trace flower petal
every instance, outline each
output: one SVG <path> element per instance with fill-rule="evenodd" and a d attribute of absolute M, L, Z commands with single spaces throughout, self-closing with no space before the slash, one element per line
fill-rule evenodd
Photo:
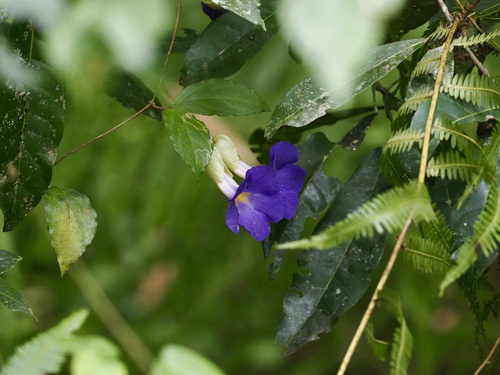
<path fill-rule="evenodd" d="M 295 165 L 287 165 L 282 168 L 276 171 L 276 177 L 277 185 L 280 190 L 287 189 L 295 191 L 298 195 L 303 187 L 306 174 L 305 170 Z"/>
<path fill-rule="evenodd" d="M 289 220 L 294 216 L 298 206 L 299 202 L 299 196 L 297 192 L 293 190 L 284 190 L 280 193 L 284 196 L 284 198 L 287 203 L 285 211 L 284 216 L 285 219 Z"/>
<path fill-rule="evenodd" d="M 287 142 L 281 141 L 274 145 L 271 149 L 270 154 L 271 161 L 270 166 L 275 170 L 277 170 L 285 166 L 285 165 L 292 164 L 298 161 L 298 152 L 295 146 Z"/>
<path fill-rule="evenodd" d="M 275 171 L 271 168 L 267 166 L 256 166 L 247 171 L 245 180 L 241 184 L 237 190 L 233 200 L 240 194 L 244 192 L 255 193 L 267 195 L 274 195 L 277 191 L 277 185 Z"/>
<path fill-rule="evenodd" d="M 248 202 L 244 204 L 247 205 L 251 208 L 265 214 L 268 218 L 268 221 L 276 222 L 280 221 L 284 217 L 288 207 L 288 201 L 285 195 L 278 193 L 274 195 L 270 196 L 261 194 L 254 193 L 249 195 Z M 237 204 L 239 209 L 243 205 Z"/>
<path fill-rule="evenodd" d="M 239 231 L 238 219 L 239 217 L 238 210 L 234 202 L 231 202 L 228 208 L 226 215 L 226 224 L 234 233 L 238 233 Z"/>
<path fill-rule="evenodd" d="M 238 224 L 242 226 L 258 241 L 262 241 L 269 236 L 270 228 L 269 219 L 267 215 L 259 211 L 254 209 L 248 204 L 239 205 L 238 210 L 239 215 Z"/>

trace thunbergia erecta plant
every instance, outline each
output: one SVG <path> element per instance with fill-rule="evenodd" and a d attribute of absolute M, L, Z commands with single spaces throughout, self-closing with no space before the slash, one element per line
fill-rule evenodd
<path fill-rule="evenodd" d="M 230 204 L 226 216 L 226 224 L 234 233 L 238 233 L 241 225 L 257 240 L 261 241 L 268 237 L 270 232 L 270 222 L 276 223 L 284 218 L 288 220 L 294 216 L 299 202 L 299 194 L 303 187 L 306 171 L 295 164 L 298 160 L 298 151 L 292 144 L 282 141 L 272 146 L 270 154 L 271 161 L 269 166 L 259 166 L 251 167 L 240 161 L 230 139 L 224 136 L 215 139 L 214 155 L 208 169 L 210 174 L 221 190 L 229 199 Z M 232 177 L 228 168 L 244 179 L 239 186 Z"/>

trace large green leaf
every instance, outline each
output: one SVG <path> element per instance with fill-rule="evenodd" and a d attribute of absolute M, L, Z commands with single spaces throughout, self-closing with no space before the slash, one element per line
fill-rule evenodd
<path fill-rule="evenodd" d="M 280 23 L 286 35 L 291 38 L 294 48 L 302 55 L 304 62 L 308 64 L 314 76 L 328 91 L 333 91 L 350 80 L 363 62 L 373 60 L 374 56 L 367 53 L 372 48 L 380 43 L 384 36 L 385 22 L 388 17 L 395 13 L 404 2 L 403 0 L 364 0 L 334 1 L 314 0 L 302 1 L 284 0 L 279 16 Z M 351 82 L 345 89 L 350 92 L 358 83 Z"/>
<path fill-rule="evenodd" d="M 7 362 L 0 372 L 0 375 L 37 375 L 54 374 L 59 372 L 65 359 L 67 340 L 73 337 L 73 332 L 81 327 L 88 314 L 87 310 L 79 310 L 63 320 L 56 326 L 47 331 L 40 334 L 22 345 L 17 347 L 13 355 L 9 358 Z"/>
<path fill-rule="evenodd" d="M 2 278 L 0 278 L 0 302 L 4 305 L 9 309 L 13 311 L 20 311 L 25 313 L 35 318 L 35 315 L 29 302 L 14 288 Z"/>
<path fill-rule="evenodd" d="M 413 39 L 384 45 L 370 50 L 368 54 L 367 62 L 353 73 L 346 83 L 338 87 L 333 91 L 329 91 L 315 84 L 311 78 L 307 78 L 292 88 L 281 100 L 273 112 L 265 133 L 267 138 L 271 138 L 281 126 L 301 127 L 324 115 L 329 110 L 336 109 L 383 77 L 389 73 L 407 57 L 425 42 L 421 39 Z"/>
<path fill-rule="evenodd" d="M 125 365 L 119 358 L 120 350 L 114 343 L 103 337 L 97 336 L 77 337 L 71 341 L 70 350 L 72 355 L 71 366 L 71 375 L 128 375 L 128 371 Z"/>
<path fill-rule="evenodd" d="M 189 115 L 182 111 L 168 109 L 164 111 L 164 122 L 171 141 L 175 149 L 198 177 L 203 173 L 210 160 L 213 148 L 209 131 L 204 124 L 193 116 Z"/>
<path fill-rule="evenodd" d="M 224 14 L 210 23 L 187 52 L 181 70 L 181 81 L 184 86 L 209 78 L 222 78 L 230 76 L 236 72 L 263 47 L 277 30 L 277 26 L 273 16 L 275 0 L 265 0 L 261 6 L 261 13 L 267 27 L 267 32 L 259 26 L 253 24 L 230 12 Z"/>
<path fill-rule="evenodd" d="M 254 91 L 243 85 L 233 81 L 214 78 L 205 80 L 191 85 L 182 90 L 174 99 L 172 103 L 172 107 L 186 112 L 206 115 L 231 116 L 242 116 L 254 114 L 269 110 L 264 100 Z"/>
<path fill-rule="evenodd" d="M 131 73 L 126 71 L 121 71 L 112 78 L 107 88 L 107 93 L 125 107 L 137 111 L 142 109 L 149 104 L 153 97 L 153 92 L 137 77 Z M 162 121 L 162 110 L 151 106 L 142 113 L 148 116 L 159 121 Z M 155 98 L 155 107 L 161 107 L 161 105 L 157 98 Z"/>
<path fill-rule="evenodd" d="M 92 242 L 97 228 L 96 213 L 89 200 L 86 196 L 72 189 L 62 189 L 53 186 L 45 193 L 45 211 L 47 222 L 48 231 L 51 238 L 51 243 L 56 253 L 62 276 L 78 259 L 85 251 L 87 246 Z"/>
<path fill-rule="evenodd" d="M 318 334 L 328 331 L 346 311 L 357 303 L 370 284 L 372 272 L 383 253 L 386 235 L 377 235 L 370 239 L 360 239 L 347 242 L 326 251 L 304 251 L 298 261 L 299 267 L 309 272 L 295 274 L 290 290 L 284 298 L 283 311 L 277 336 L 277 344 L 286 344 L 288 354 L 292 353 L 308 342 L 319 338 Z M 376 150 L 370 154 L 337 194 L 330 208 L 315 230 L 317 232 L 328 228 L 354 210 L 362 203 L 385 188 L 385 182 L 378 174 L 377 168 L 381 152 Z"/>
<path fill-rule="evenodd" d="M 152 369 L 152 375 L 224 375 L 224 372 L 206 358 L 191 349 L 180 345 L 170 344 L 162 348 L 157 360 L 154 363 Z"/>
<path fill-rule="evenodd" d="M 7 271 L 16 265 L 22 258 L 16 254 L 9 251 L 4 250 L 0 250 L 0 274 L 1 274 Z"/>
<path fill-rule="evenodd" d="M 18 63 L 25 69 L 34 73 L 35 79 L 29 84 L 18 82 L 0 82 L 0 207 L 4 214 L 4 231 L 10 231 L 17 225 L 36 207 L 49 185 L 52 175 L 52 168 L 56 159 L 57 147 L 62 137 L 64 114 L 64 92 L 50 67 L 40 60 L 38 48 L 37 30 L 32 22 L 13 23 L 9 35 L 9 40 L 12 50 L 18 51 Z"/>
<path fill-rule="evenodd" d="M 405 2 L 405 6 L 401 11 L 401 12 L 393 17 L 389 23 L 387 29 L 390 38 L 394 41 L 398 40 L 409 31 L 414 29 L 423 24 L 428 22 L 431 17 L 439 10 L 439 8 L 435 0 L 410 0 Z"/>
<path fill-rule="evenodd" d="M 258 8 L 260 4 L 260 0 L 211 0 L 216 4 L 217 4 L 223 8 L 229 10 L 250 22 L 261 27 L 265 30 L 265 23 L 261 17 L 260 12 Z"/>
<path fill-rule="evenodd" d="M 296 146 L 299 153 L 299 160 L 296 164 L 307 171 L 304 188 L 300 196 L 299 202 L 295 216 L 290 220 L 272 226 L 271 234 L 263 243 L 264 254 L 267 258 L 274 242 L 282 243 L 298 239 L 304 227 L 305 222 L 307 218 L 313 218 L 318 219 L 321 214 L 326 210 L 340 188 L 340 181 L 334 177 L 329 177 L 324 174 L 323 169 L 323 162 L 334 149 L 335 144 L 328 141 L 323 133 L 315 133 L 308 136 L 305 142 Z M 278 250 L 270 269 L 270 276 L 274 275 L 280 268 L 285 250 Z"/>

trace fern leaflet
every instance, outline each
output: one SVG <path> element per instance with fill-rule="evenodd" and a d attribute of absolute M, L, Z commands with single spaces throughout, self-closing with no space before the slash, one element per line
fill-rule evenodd
<path fill-rule="evenodd" d="M 471 180 L 472 173 L 480 171 L 480 166 L 472 153 L 468 152 L 463 154 L 456 150 L 453 151 L 439 154 L 429 160 L 427 168 L 427 176 L 436 177 L 453 180 L 460 179 L 460 180 L 469 181 Z"/>
<path fill-rule="evenodd" d="M 479 185 L 483 179 L 490 184 L 496 183 L 496 171 L 497 167 L 496 162 L 496 156 L 500 147 L 500 128 L 497 126 L 492 133 L 488 145 L 484 149 L 482 154 L 483 160 L 477 173 L 465 189 L 458 206 L 460 207 L 470 194 L 472 193 L 473 189 Z"/>
<path fill-rule="evenodd" d="M 435 216 L 426 187 L 415 182 L 387 191 L 378 195 L 362 205 L 354 212 L 350 214 L 343 220 L 337 223 L 320 233 L 309 238 L 278 245 L 278 248 L 296 249 L 315 248 L 322 250 L 331 248 L 353 238 L 373 236 L 375 232 L 380 233 L 387 231 L 392 233 L 402 228 L 410 215 L 414 222 L 433 220 Z"/>
<path fill-rule="evenodd" d="M 390 371 L 389 375 L 403 375 L 407 374 L 413 346 L 413 338 L 409 330 L 405 319 L 401 315 L 398 319 L 400 326 L 395 329 L 391 352 Z"/>
<path fill-rule="evenodd" d="M 482 44 L 487 42 L 491 40 L 500 35 L 500 29 L 497 29 L 489 33 L 481 33 L 470 37 L 462 36 L 454 40 L 452 44 L 454 46 L 468 47 L 474 45 Z"/>
<path fill-rule="evenodd" d="M 422 146 L 424 134 L 421 131 L 410 129 L 400 131 L 396 132 L 386 143 L 383 148 L 383 154 L 388 152 L 393 153 L 399 153 L 409 151 L 414 144 L 417 142 L 420 148 Z"/>
<path fill-rule="evenodd" d="M 444 80 L 439 91 L 444 92 L 457 99 L 461 99 L 484 107 L 498 106 L 500 103 L 500 86 L 498 82 L 488 77 L 472 73 L 465 75 L 456 74 L 451 80 Z"/>
<path fill-rule="evenodd" d="M 450 254 L 452 253 L 451 243 L 453 238 L 453 234 L 448 226 L 444 217 L 438 210 L 436 213 L 436 219 L 428 222 L 421 222 L 420 227 L 423 235 L 426 239 L 438 244 L 441 248 L 446 249 L 447 253 Z"/>
<path fill-rule="evenodd" d="M 439 24 L 438 24 L 433 32 L 429 34 L 428 30 L 424 34 L 424 36 L 428 36 L 429 40 L 434 41 L 442 39 L 448 36 L 450 30 L 450 26 L 445 26 L 444 22 L 439 22 Z M 432 23 L 431 26 L 435 25 L 435 23 Z"/>
<path fill-rule="evenodd" d="M 73 332 L 81 327 L 87 315 L 87 310 L 81 310 L 74 313 L 62 321 L 56 326 L 45 332 L 40 334 L 16 349 L 15 353 L 9 359 L 0 372 L 0 375 L 41 375 L 59 372 L 65 356 L 67 349 L 64 344 L 65 340 L 71 337 Z"/>
<path fill-rule="evenodd" d="M 392 186 L 400 186 L 406 184 L 410 182 L 410 178 L 402 167 L 400 159 L 398 154 L 392 153 L 382 153 L 379 163 L 379 167 L 382 174 Z"/>
<path fill-rule="evenodd" d="M 435 119 L 432 128 L 432 133 L 437 139 L 449 141 L 452 148 L 458 147 L 459 150 L 463 150 L 469 147 L 472 144 L 482 151 L 482 147 L 473 139 L 464 133 L 462 129 L 456 124 L 452 123 L 450 119 L 442 117 Z"/>
<path fill-rule="evenodd" d="M 427 88 L 423 88 L 416 92 L 402 104 L 398 111 L 398 114 L 406 114 L 415 110 L 426 101 L 429 100 L 433 92 Z"/>
<path fill-rule="evenodd" d="M 439 244 L 430 239 L 425 239 L 419 236 L 411 235 L 406 236 L 406 243 L 404 255 L 409 264 L 415 268 L 427 273 L 431 273 L 437 270 L 444 273 L 451 268 L 450 258 L 450 254 L 447 247 L 443 247 Z"/>
<path fill-rule="evenodd" d="M 477 251 L 482 251 L 485 255 L 489 255 L 493 251 L 498 250 L 498 245 L 500 242 L 500 194 L 497 186 L 491 186 L 486 203 L 474 226 L 474 234 L 472 238 L 469 238 L 459 250 L 459 254 L 456 260 L 456 266 L 451 269 L 446 275 L 440 286 L 440 293 L 442 293 L 447 286 L 456 280 L 470 268 L 477 258 Z"/>
<path fill-rule="evenodd" d="M 417 64 L 414 69 L 411 75 L 412 79 L 418 76 L 425 74 L 429 74 L 437 70 L 440 62 L 441 56 L 443 50 L 443 46 L 436 48 L 428 51 Z"/>

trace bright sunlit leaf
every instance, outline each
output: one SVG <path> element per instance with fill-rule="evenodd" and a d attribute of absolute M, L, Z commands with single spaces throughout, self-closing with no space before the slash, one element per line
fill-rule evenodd
<path fill-rule="evenodd" d="M 45 212 L 47 221 L 47 225 L 52 245 L 56 253 L 62 276 L 72 264 L 74 264 L 85 251 L 87 246 L 92 242 L 97 228 L 96 212 L 92 207 L 89 199 L 84 195 L 72 189 L 63 189 L 51 186 L 45 196 Z"/>

